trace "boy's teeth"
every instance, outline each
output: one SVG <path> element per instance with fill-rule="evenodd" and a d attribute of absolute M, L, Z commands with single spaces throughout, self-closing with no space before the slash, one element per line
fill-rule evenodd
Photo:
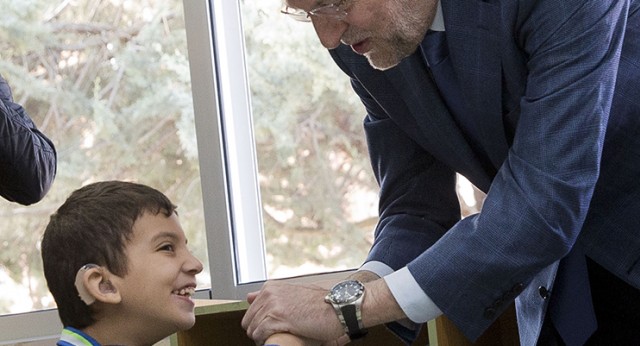
<path fill-rule="evenodd" d="M 182 289 L 173 291 L 172 293 L 179 295 L 185 295 L 190 296 L 194 293 L 194 289 L 192 288 L 184 288 Z"/>

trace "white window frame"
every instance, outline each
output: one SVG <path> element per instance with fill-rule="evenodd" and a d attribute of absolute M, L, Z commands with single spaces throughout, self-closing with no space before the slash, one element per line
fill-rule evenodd
<path fill-rule="evenodd" d="M 209 242 L 209 258 L 212 265 L 212 273 L 227 272 L 233 267 L 233 273 L 227 273 L 217 282 L 212 278 L 213 291 L 225 295 L 231 282 L 246 282 L 266 279 L 266 269 L 259 189 L 257 174 L 257 163 L 251 116 L 250 97 L 244 55 L 244 39 L 239 10 L 239 3 L 234 1 L 185 1 L 185 17 L 189 17 L 191 25 L 199 25 L 193 30 L 187 29 L 190 64 L 199 151 L 201 165 L 210 162 L 211 166 L 201 167 L 203 195 L 219 197 L 211 199 L 205 198 L 210 203 L 205 205 L 205 222 L 208 230 L 207 239 L 216 239 L 215 243 Z M 219 252 L 227 252 L 235 250 L 236 260 L 231 263 L 220 263 Z M 211 25 L 205 28 L 204 20 Z M 207 157 L 213 152 L 216 157 Z M 237 232 L 227 232 L 233 229 Z"/>
<path fill-rule="evenodd" d="M 241 21 L 239 1 L 185 0 L 184 5 L 186 23 L 193 98 L 198 144 L 207 236 L 209 263 L 211 269 L 212 297 L 218 299 L 245 299 L 248 292 L 258 290 L 267 277 L 265 257 L 265 246 L 260 191 L 257 174 L 257 163 L 252 121 L 249 85 L 245 63 L 244 36 Z M 344 278 L 351 270 L 303 276 L 289 279 L 298 282 Z"/>

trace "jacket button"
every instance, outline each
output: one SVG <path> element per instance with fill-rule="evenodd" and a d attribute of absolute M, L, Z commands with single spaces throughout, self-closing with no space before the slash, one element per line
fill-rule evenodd
<path fill-rule="evenodd" d="M 538 290 L 540 297 L 544 299 L 544 300 L 548 299 L 549 295 L 549 292 L 547 288 L 543 286 L 540 286 L 538 289 Z"/>

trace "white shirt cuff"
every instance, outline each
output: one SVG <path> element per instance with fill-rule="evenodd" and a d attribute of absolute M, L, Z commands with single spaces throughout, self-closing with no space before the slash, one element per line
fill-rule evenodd
<path fill-rule="evenodd" d="M 383 277 L 392 294 L 403 311 L 412 322 L 419 323 L 424 323 L 437 317 L 443 313 L 428 296 L 424 292 L 410 272 L 407 267 L 402 267 L 404 268 Z"/>
<path fill-rule="evenodd" d="M 371 261 L 363 264 L 358 270 L 359 271 L 364 270 L 372 272 L 376 274 L 380 277 L 383 277 L 392 273 L 393 273 L 393 269 L 387 265 L 382 262 L 376 261 Z"/>

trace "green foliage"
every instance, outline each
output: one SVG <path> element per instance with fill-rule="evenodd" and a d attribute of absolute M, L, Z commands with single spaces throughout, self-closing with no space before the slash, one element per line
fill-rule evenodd
<path fill-rule="evenodd" d="M 96 0 L 51 2 L 42 0 L 11 1 L 0 0 L 0 71 L 11 84 L 17 101 L 23 104 L 38 126 L 56 145 L 59 161 L 57 178 L 51 190 L 44 200 L 33 206 L 24 207 L 4 201 L 0 201 L 0 270 L 8 273 L 18 287 L 26 288 L 32 298 L 34 308 L 48 307 L 50 302 L 40 299 L 48 294 L 43 278 L 38 244 L 49 217 L 74 189 L 93 181 L 115 179 L 141 182 L 162 190 L 178 205 L 182 224 L 198 257 L 205 262 L 207 258 L 196 143 L 182 6 L 181 0 L 113 1 Z M 0 313 L 9 312 L 9 303 L 0 305 Z"/>
<path fill-rule="evenodd" d="M 243 16 L 253 115 L 265 218 L 267 250 L 270 255 L 270 270 L 277 271 L 279 266 L 292 266 L 312 263 L 318 266 L 352 268 L 361 265 L 369 248 L 373 226 L 370 221 L 361 226 L 354 219 L 350 208 L 354 203 L 350 192 L 356 189 L 371 191 L 377 190 L 370 167 L 362 126 L 364 111 L 360 102 L 351 89 L 348 77 L 338 69 L 326 50 L 321 47 L 311 24 L 296 22 L 279 13 L 279 1 L 253 1 L 243 3 Z"/>

